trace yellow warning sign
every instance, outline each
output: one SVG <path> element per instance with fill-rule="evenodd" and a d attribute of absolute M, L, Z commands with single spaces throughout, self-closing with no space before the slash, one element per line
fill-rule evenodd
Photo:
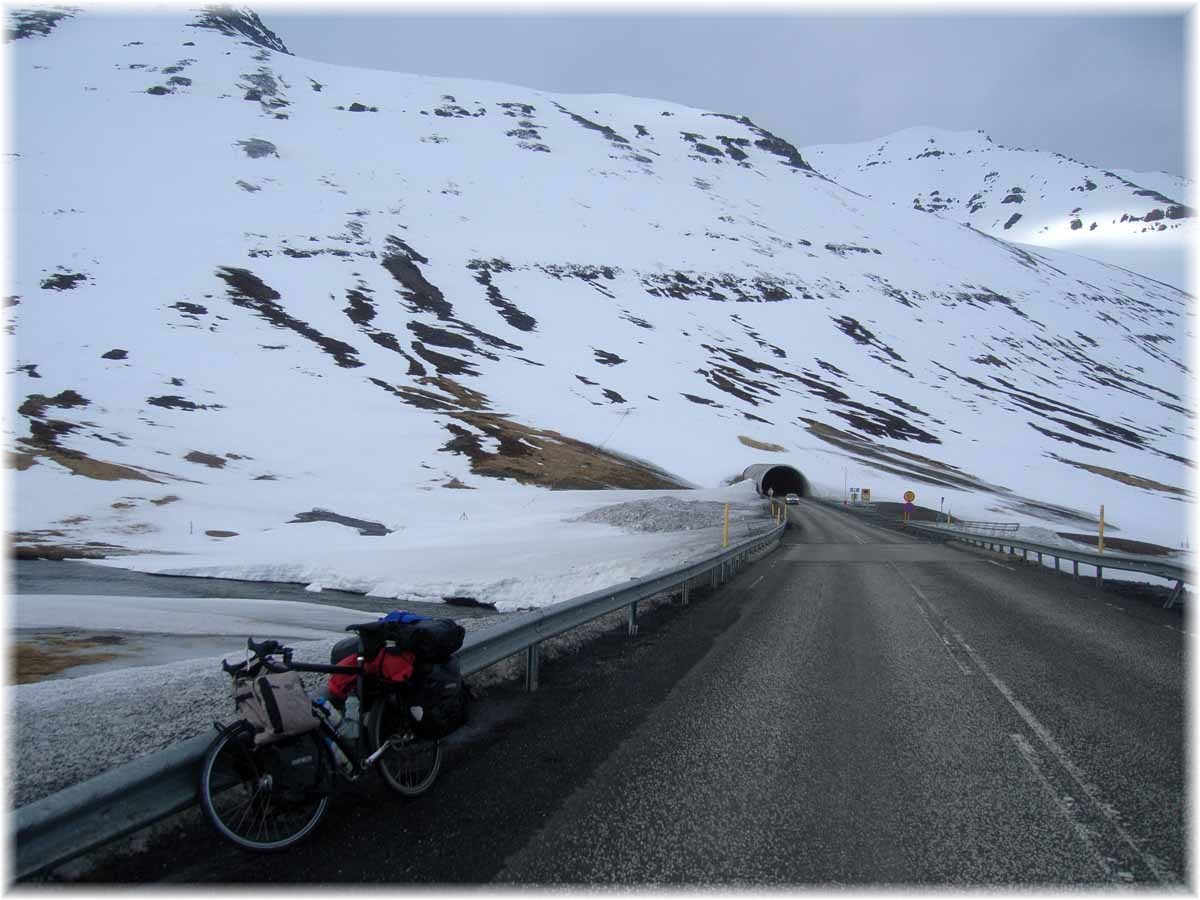
<path fill-rule="evenodd" d="M 909 489 L 903 494 L 903 498 L 906 502 L 910 503 L 914 501 L 916 497 L 915 493 Z"/>

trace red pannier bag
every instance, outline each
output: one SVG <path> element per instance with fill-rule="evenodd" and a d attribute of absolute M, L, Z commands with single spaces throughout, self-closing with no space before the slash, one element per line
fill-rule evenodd
<path fill-rule="evenodd" d="M 381 648 L 373 658 L 365 664 L 365 674 L 396 683 L 407 681 L 412 675 L 415 656 L 411 651 L 390 651 L 386 648 Z M 328 696 L 342 702 L 355 691 L 357 676 L 349 674 L 333 674 L 328 679 L 326 691 Z M 356 666 L 357 654 L 350 654 L 335 664 L 339 666 Z"/>

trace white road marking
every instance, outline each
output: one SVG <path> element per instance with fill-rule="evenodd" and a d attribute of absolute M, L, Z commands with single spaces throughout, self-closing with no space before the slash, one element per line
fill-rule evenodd
<path fill-rule="evenodd" d="M 766 577 L 764 575 L 755 580 L 749 587 L 749 589 L 752 589 Z"/>
<path fill-rule="evenodd" d="M 933 623 L 925 613 L 922 609 L 922 616 L 932 632 L 938 637 L 947 653 L 950 657 L 960 669 L 964 675 L 973 675 L 972 671 L 952 652 L 950 641 L 936 629 Z"/>
<path fill-rule="evenodd" d="M 1076 835 L 1092 854 L 1101 870 L 1110 881 L 1118 881 L 1116 874 L 1108 860 L 1103 856 L 1091 841 L 1089 830 L 1085 824 L 1077 815 L 1075 806 L 1064 802 L 1043 772 L 1035 750 L 1023 734 L 1011 733 L 1010 737 L 1016 745 L 1022 757 L 1036 778 L 1070 822 Z"/>
<path fill-rule="evenodd" d="M 944 634 L 938 631 L 926 608 L 918 603 L 917 608 L 926 624 L 942 644 L 946 652 L 959 668 L 964 675 L 973 675 L 972 670 L 953 652 L 951 643 Z M 893 562 L 890 568 L 900 573 Z"/>
<path fill-rule="evenodd" d="M 1173 882 L 1179 880 L 1155 859 L 1142 852 L 1140 844 L 1119 822 L 1119 814 L 1113 805 L 1106 802 L 1102 799 L 1096 786 L 1089 778 L 1068 756 L 1051 733 L 992 670 L 949 623 L 943 620 L 943 624 L 968 655 L 974 664 L 1025 722 L 1063 769 L 1080 788 L 1112 826 L 1121 839 L 1137 856 L 1159 882 Z M 932 606 L 931 602 L 897 567 L 892 565 L 897 574 L 925 604 Z"/>

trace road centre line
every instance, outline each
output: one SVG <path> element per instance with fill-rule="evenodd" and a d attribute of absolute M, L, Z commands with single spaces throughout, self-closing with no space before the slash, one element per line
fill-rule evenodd
<path fill-rule="evenodd" d="M 926 624 L 942 644 L 946 652 L 959 668 L 964 675 L 973 675 L 972 671 L 953 651 L 951 641 L 937 629 L 925 605 L 917 602 L 916 606 Z M 895 564 L 891 562 L 890 566 L 899 573 Z"/>
<path fill-rule="evenodd" d="M 1066 803 L 1042 770 L 1036 751 L 1025 736 L 1019 733 L 1011 733 L 1009 736 L 1016 745 L 1021 756 L 1033 773 L 1035 777 L 1069 821 L 1076 835 L 1092 854 L 1101 870 L 1110 881 L 1116 882 L 1120 881 L 1110 862 L 1097 848 L 1092 841 L 1089 829 L 1077 814 L 1077 807 Z"/>
<path fill-rule="evenodd" d="M 1178 878 L 1155 859 L 1142 851 L 1140 844 L 1119 822 L 1119 814 L 1113 806 L 1104 801 L 1095 785 L 1083 770 L 1072 761 L 1051 733 L 990 668 L 979 655 L 947 621 L 943 620 L 943 624 L 965 651 L 976 666 L 1029 727 L 1062 768 L 1078 786 L 1113 828 L 1122 842 L 1127 845 L 1159 882 L 1166 883 L 1178 882 Z M 932 606 L 931 602 L 896 566 L 891 564 L 899 578 L 904 581 L 925 604 Z"/>
<path fill-rule="evenodd" d="M 972 670 L 961 661 L 952 651 L 950 641 L 943 635 L 937 631 L 933 623 L 922 609 L 922 616 L 929 627 L 942 643 L 947 653 L 960 669 L 964 675 L 973 675 Z"/>

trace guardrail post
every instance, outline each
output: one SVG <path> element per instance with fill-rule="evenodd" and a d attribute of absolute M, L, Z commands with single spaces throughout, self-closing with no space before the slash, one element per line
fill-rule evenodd
<path fill-rule="evenodd" d="M 1060 557 L 1056 555 L 1054 558 L 1055 562 L 1055 567 L 1056 573 L 1060 572 Z"/>
<path fill-rule="evenodd" d="M 1170 595 L 1162 608 L 1171 608 L 1179 598 L 1182 592 L 1183 586 L 1183 581 L 1178 579 Z"/>
<path fill-rule="evenodd" d="M 688 605 L 689 601 L 689 590 L 690 580 L 686 580 L 683 585 L 681 602 L 682 600 L 682 605 Z"/>
<path fill-rule="evenodd" d="M 1099 566 L 1096 566 L 1096 583 L 1098 587 L 1102 587 L 1102 575 L 1103 567 Z"/>
<path fill-rule="evenodd" d="M 536 643 L 529 646 L 526 650 L 526 690 L 531 692 L 537 690 L 538 686 L 538 675 L 540 651 L 539 653 L 540 643 Z"/>
<path fill-rule="evenodd" d="M 638 603 L 635 601 L 628 605 L 628 634 L 631 636 L 636 636 L 638 632 L 637 615 Z"/>
<path fill-rule="evenodd" d="M 1028 548 L 1022 548 L 1023 561 L 1026 562 L 1028 561 Z"/>
<path fill-rule="evenodd" d="M 1039 565 L 1043 565 L 1043 555 L 1042 551 L 1037 551 L 1038 561 Z"/>
<path fill-rule="evenodd" d="M 1076 559 L 1073 563 L 1073 580 L 1077 580 L 1079 575 L 1079 564 Z"/>

